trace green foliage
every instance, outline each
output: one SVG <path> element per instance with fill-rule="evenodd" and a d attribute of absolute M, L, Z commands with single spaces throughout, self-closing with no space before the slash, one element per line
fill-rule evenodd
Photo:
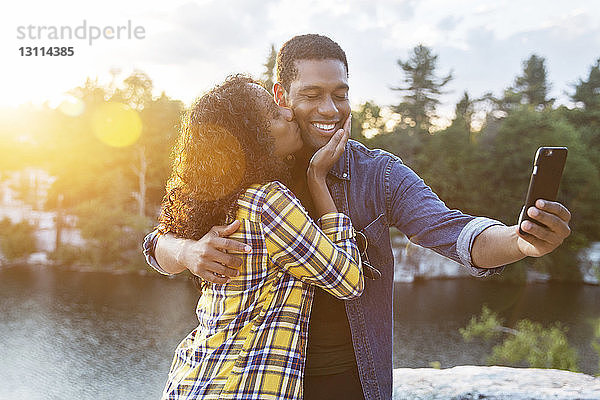
<path fill-rule="evenodd" d="M 421 135 L 401 123 L 391 132 L 384 132 L 364 141 L 368 146 L 382 148 L 401 157 L 407 165 L 413 168 L 450 208 L 457 208 L 469 214 L 489 216 L 500 220 L 509 225 L 515 224 L 524 201 L 535 152 L 539 146 L 569 146 L 569 154 L 557 200 L 572 210 L 571 235 L 557 250 L 541 258 L 523 260 L 506 269 L 501 276 L 491 279 L 514 282 L 525 281 L 529 267 L 550 274 L 552 279 L 576 281 L 581 279 L 578 263 L 577 253 L 591 242 L 600 240 L 600 171 L 600 110 L 553 108 L 543 93 L 547 88 L 544 59 L 533 55 L 524 65 L 524 71 L 512 93 L 519 98 L 511 106 L 503 109 L 501 104 L 491 102 L 486 123 L 479 132 L 473 132 L 471 125 L 474 112 L 481 100 L 471 99 L 466 92 L 456 107 L 456 116 L 449 127 L 430 135 Z M 364 110 L 375 116 L 380 107 L 370 102 Z M 386 122 L 357 114 L 361 129 L 364 120 L 377 121 L 381 126 Z"/>
<path fill-rule="evenodd" d="M 431 118 L 435 116 L 435 111 L 436 107 L 439 103 L 439 95 L 443 93 L 441 89 L 453 78 L 451 73 L 444 77 L 438 78 L 435 74 L 436 65 L 438 56 L 433 54 L 430 48 L 420 44 L 414 48 L 410 58 L 406 61 L 398 60 L 397 62 L 405 74 L 403 81 L 406 86 L 395 87 L 391 90 L 399 91 L 403 93 L 403 101 L 395 107 L 395 111 L 401 115 L 406 128 L 411 128 L 420 134 L 424 134 L 429 133 L 431 126 Z"/>
<path fill-rule="evenodd" d="M 600 319 L 595 319 L 597 320 L 593 321 L 594 327 L 594 338 L 592 342 L 592 346 L 598 355 L 599 359 L 598 364 L 598 376 L 600 376 Z"/>
<path fill-rule="evenodd" d="M 532 368 L 553 368 L 573 371 L 577 371 L 577 354 L 574 348 L 570 346 L 566 337 L 566 329 L 557 323 L 548 328 L 544 327 L 539 323 L 524 319 L 517 322 L 514 329 L 502 327 L 502 320 L 484 304 L 480 316 L 472 318 L 467 327 L 459 330 L 464 339 L 469 341 L 476 337 L 481 337 L 487 341 L 499 338 L 502 333 L 508 334 L 501 343 L 493 347 L 492 354 L 488 359 L 488 363 L 512 366 L 520 366 L 524 364 Z"/>
<path fill-rule="evenodd" d="M 551 107 L 555 99 L 548 99 L 547 96 L 550 89 L 550 85 L 547 81 L 547 71 L 544 58 L 534 54 L 528 59 L 523 62 L 523 73 L 515 78 L 514 86 L 505 89 L 502 97 L 496 98 L 489 93 L 485 97 L 493 101 L 499 110 L 507 112 L 518 108 L 522 105 L 528 105 L 540 110 L 546 109 Z"/>
<path fill-rule="evenodd" d="M 490 215 L 508 224 L 515 224 L 523 203 L 531 171 L 533 155 L 539 146 L 569 146 L 569 154 L 557 200 L 566 205 L 572 212 L 571 226 L 572 234 L 558 250 L 534 262 L 534 267 L 550 273 L 554 279 L 571 280 L 579 280 L 579 272 L 577 268 L 577 252 L 594 240 L 600 240 L 600 221 L 596 217 L 600 211 L 600 175 L 597 164 L 593 163 L 591 150 L 585 146 L 578 130 L 557 110 L 538 111 L 528 106 L 522 106 L 508 114 L 501 122 L 496 130 L 489 132 L 485 129 L 480 133 L 479 143 L 473 150 L 472 168 L 465 172 L 472 178 L 466 192 L 469 196 L 457 201 L 455 206 L 475 215 Z M 439 193 L 443 198 L 447 193 Z"/>
<path fill-rule="evenodd" d="M 499 318 L 497 314 L 492 311 L 487 305 L 483 305 L 481 315 L 472 317 L 466 328 L 459 328 L 459 332 L 468 343 L 476 337 L 481 337 L 485 340 L 490 340 L 498 337 L 502 334 L 497 328 L 503 324 L 503 320 Z"/>
<path fill-rule="evenodd" d="M 424 140 L 422 136 L 415 133 L 415 132 L 402 129 L 400 127 L 396 127 L 393 132 L 380 134 L 364 141 L 367 146 L 373 148 L 378 148 L 383 149 L 400 157 L 405 163 L 418 172 L 420 171 L 418 163 L 422 155 L 421 149 L 422 149 Z"/>
<path fill-rule="evenodd" d="M 493 352 L 488 361 L 492 364 L 511 365 L 516 366 L 523 361 L 531 368 L 548 368 L 577 371 L 577 353 L 569 344 L 566 337 L 566 329 L 557 323 L 549 328 L 544 328 L 541 324 L 527 320 L 521 320 L 516 323 L 516 334 L 509 337 L 500 345 L 493 348 Z"/>
<path fill-rule="evenodd" d="M 144 265 L 139 247 L 144 235 L 150 228 L 152 221 L 147 217 L 137 215 L 124 208 L 122 203 L 118 201 L 111 202 L 97 199 L 82 203 L 75 208 L 74 213 L 78 218 L 77 226 L 80 230 L 82 236 L 86 241 L 86 257 L 90 264 L 99 267 L 107 266 L 112 267 L 122 267 L 126 265 L 137 264 L 139 268 Z"/>
<path fill-rule="evenodd" d="M 515 79 L 515 86 L 516 92 L 521 96 L 524 103 L 534 106 L 540 106 L 544 107 L 552 103 L 552 100 L 548 100 L 547 96 L 549 89 L 549 85 L 547 82 L 547 72 L 544 58 L 533 54 L 529 59 L 523 62 L 523 74 Z"/>
<path fill-rule="evenodd" d="M 264 88 L 271 93 L 274 84 L 276 80 L 275 71 L 276 63 L 277 51 L 274 44 L 271 44 L 270 51 L 264 64 L 263 65 L 264 69 L 265 69 L 259 80 L 259 81 Z"/>
<path fill-rule="evenodd" d="M 582 103 L 586 111 L 600 110 L 600 59 L 598 59 L 595 64 L 590 69 L 588 77 L 586 81 L 579 79 L 579 82 L 575 86 L 575 91 L 571 97 L 573 101 Z"/>
<path fill-rule="evenodd" d="M 69 266 L 76 265 L 89 260 L 86 249 L 81 247 L 67 244 L 63 244 L 54 251 L 50 253 L 48 258 L 52 261 L 54 265 L 61 266 Z"/>
<path fill-rule="evenodd" d="M 34 234 L 35 230 L 35 226 L 24 220 L 14 224 L 7 218 L 5 218 L 0 221 L 0 250 L 3 256 L 9 261 L 16 261 L 24 258 L 37 250 L 36 240 Z"/>
<path fill-rule="evenodd" d="M 471 138 L 472 128 L 472 121 L 475 110 L 475 100 L 469 97 L 468 93 L 469 92 L 465 91 L 462 98 L 457 104 L 455 108 L 455 119 L 452 125 L 457 125 L 461 128 L 465 128 L 465 131 L 469 133 L 469 137 Z"/>
<path fill-rule="evenodd" d="M 429 363 L 429 367 L 435 369 L 441 369 L 441 363 L 438 361 L 432 361 L 430 362 Z"/>
<path fill-rule="evenodd" d="M 385 120 L 381 114 L 381 107 L 371 101 L 366 101 L 357 108 L 352 110 L 352 115 L 351 138 L 363 142 L 365 142 L 367 138 L 384 132 L 385 124 Z"/>
<path fill-rule="evenodd" d="M 571 96 L 578 106 L 572 110 L 565 107 L 552 108 L 552 99 L 547 99 L 549 86 L 544 58 L 534 55 L 523 63 L 523 70 L 499 100 L 489 94 L 483 99 L 472 99 L 466 91 L 456 106 L 456 116 L 449 127 L 433 132 L 431 121 L 443 89 L 453 76 L 438 77 L 436 71 L 437 57 L 430 48 L 420 45 L 415 47 L 407 61 L 397 60 L 403 72 L 401 87 L 393 88 L 403 95 L 401 103 L 391 109 L 402 115 L 391 132 L 386 127 L 385 107 L 369 100 L 353 110 L 352 137 L 373 148 L 382 148 L 399 156 L 424 179 L 448 206 L 470 214 L 490 216 L 511 225 L 515 223 L 523 203 L 535 150 L 542 145 L 569 146 L 569 154 L 558 199 L 572 211 L 571 236 L 554 253 L 538 259 L 525 259 L 508 268 L 493 280 L 524 281 L 529 267 L 550 274 L 553 279 L 578 280 L 577 253 L 591 242 L 600 240 L 600 133 L 600 58 L 590 69 L 589 75 L 578 81 Z M 91 244 L 89 249 L 80 250 L 63 247 L 51 256 L 67 264 L 79 260 L 100 265 L 140 262 L 139 238 L 156 220 L 170 168 L 170 150 L 178 132 L 183 104 L 162 93 L 158 98 L 152 95 L 153 81 L 141 71 L 136 71 L 119 84 L 101 85 L 90 79 L 70 93 L 82 102 L 82 112 L 75 115 L 65 115 L 57 109 L 24 105 L 17 109 L 0 110 L 0 171 L 15 171 L 31 166 L 44 169 L 55 178 L 45 205 L 45 209 L 77 216 L 76 226 Z M 114 148 L 102 142 L 93 134 L 92 121 L 95 111 L 107 101 L 123 102 L 136 110 L 142 121 L 142 135 L 135 144 L 122 148 Z M 261 81 L 270 89 L 274 80 L 275 48 L 272 44 Z M 480 131 L 473 131 L 473 116 L 482 110 L 487 113 L 486 123 Z M 34 203 L 35 199 L 27 186 L 17 185 L 22 198 Z"/>
<path fill-rule="evenodd" d="M 28 132 L 32 139 L 24 145 L 12 140 L 0 141 L 2 150 L 7 150 L 11 156 L 6 168 L 16 170 L 32 165 L 45 169 L 56 178 L 49 191 L 44 207 L 48 210 L 78 217 L 73 227 L 80 230 L 89 245 L 80 249 L 62 245 L 49 257 L 64 264 L 91 264 L 101 268 L 109 266 L 119 268 L 138 263 L 136 268 L 143 268 L 145 264 L 139 250 L 142 237 L 154 223 L 164 194 L 165 183 L 171 170 L 170 150 L 178 132 L 183 106 L 181 102 L 170 98 L 163 93 L 157 97 L 152 96 L 153 82 L 144 72 L 137 71 L 124 79 L 118 88 L 113 85 L 103 86 L 89 79 L 80 87 L 73 89 L 70 94 L 81 101 L 81 112 L 69 115 L 47 106 L 35 110 L 25 105 L 14 114 L 18 117 L 2 116 L 0 134 L 8 138 L 18 137 L 20 132 Z M 94 113 L 108 101 L 125 103 L 135 110 L 142 122 L 142 132 L 136 143 L 125 147 L 111 147 L 94 135 Z M 25 199 L 27 193 L 24 186 L 20 192 Z"/>

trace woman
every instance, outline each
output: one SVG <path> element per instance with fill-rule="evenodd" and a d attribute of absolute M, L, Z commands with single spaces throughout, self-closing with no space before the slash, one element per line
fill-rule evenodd
<path fill-rule="evenodd" d="M 338 298 L 349 299 L 360 295 L 363 289 L 363 276 L 352 227 L 347 216 L 338 213 L 325 183 L 326 174 L 343 151 L 348 138 L 349 122 L 314 156 L 308 171 L 309 186 L 320 220 L 313 222 L 293 194 L 283 184 L 289 176 L 285 158 L 302 147 L 297 123 L 291 121 L 291 110 L 277 106 L 268 93 L 249 78 L 235 75 L 197 100 L 185 122 L 175 152 L 173 172 L 168 184 L 161 217 L 161 231 L 198 240 L 213 226 L 239 219 L 242 226 L 232 237 L 251 246 L 252 253 L 238 255 L 244 259 L 239 275 L 225 284 L 204 283 L 197 308 L 199 326 L 186 337 L 177 348 L 163 395 L 163 399 L 235 399 L 301 399 L 304 363 L 311 298 L 308 284 L 318 285 Z"/>

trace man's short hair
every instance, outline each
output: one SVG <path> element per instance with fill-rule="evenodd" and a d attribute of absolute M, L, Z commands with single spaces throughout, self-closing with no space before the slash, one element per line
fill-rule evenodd
<path fill-rule="evenodd" d="M 331 59 L 341 61 L 344 65 L 348 75 L 348 66 L 346 54 L 338 44 L 328 37 L 316 34 L 307 34 L 295 36 L 283 44 L 277 55 L 277 81 L 281 83 L 287 92 L 289 91 L 291 83 L 297 76 L 296 60 L 327 60 Z"/>

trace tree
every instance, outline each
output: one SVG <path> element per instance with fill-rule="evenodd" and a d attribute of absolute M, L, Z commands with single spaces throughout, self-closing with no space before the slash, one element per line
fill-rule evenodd
<path fill-rule="evenodd" d="M 473 102 L 466 92 L 456 107 L 456 116 L 451 125 L 445 129 L 428 138 L 423 145 L 417 158 L 421 176 L 434 190 L 451 208 L 462 208 L 469 204 L 473 191 L 477 191 L 476 182 L 473 178 L 473 169 L 477 164 L 474 158 L 477 154 L 476 148 L 471 136 L 471 122 L 473 111 Z"/>
<path fill-rule="evenodd" d="M 558 108 L 578 130 L 581 134 L 584 145 L 590 153 L 590 157 L 593 165 L 600 165 L 600 59 L 598 59 L 594 65 L 590 67 L 590 71 L 587 80 L 579 79 L 579 81 L 574 87 L 575 91 L 571 95 L 571 99 L 577 103 L 579 107 L 568 109 L 565 107 Z"/>
<path fill-rule="evenodd" d="M 270 52 L 265 63 L 263 65 L 265 69 L 259 80 L 261 84 L 265 89 L 271 93 L 273 86 L 275 82 L 275 71 L 277 52 L 274 44 L 271 44 Z"/>
<path fill-rule="evenodd" d="M 165 192 L 165 185 L 171 169 L 171 150 L 178 135 L 181 117 L 184 107 L 181 101 L 171 99 L 164 93 L 152 102 L 140 113 L 143 124 L 143 131 L 138 143 L 144 151 L 139 150 L 136 155 L 138 163 L 135 171 L 139 180 L 140 174 L 145 170 L 145 190 L 146 208 L 145 215 L 154 218 L 158 215 L 158 210 Z M 143 163 L 144 158 L 146 161 L 146 168 Z"/>
<path fill-rule="evenodd" d="M 7 218 L 0 220 L 0 250 L 2 255 L 9 261 L 15 261 L 22 259 L 35 252 L 37 249 L 36 239 L 34 235 L 35 226 L 24 220 L 14 224 Z"/>
<path fill-rule="evenodd" d="M 589 111 L 600 111 L 600 57 L 596 62 L 596 64 L 591 67 L 588 77 L 586 81 L 579 79 L 579 82 L 575 86 L 575 92 L 571 95 L 572 101 L 583 103 L 584 110 Z"/>
<path fill-rule="evenodd" d="M 575 350 L 568 342 L 566 335 L 566 329 L 557 323 L 548 328 L 544 328 L 541 324 L 524 319 L 517 322 L 514 329 L 502 326 L 503 320 L 494 312 L 484 305 L 480 317 L 472 317 L 466 328 L 459 328 L 461 334 L 466 341 L 470 341 L 476 337 L 481 337 L 487 341 L 500 338 L 503 334 L 507 334 L 502 343 L 493 347 L 492 354 L 488 359 L 488 363 L 512 366 L 519 366 L 523 363 L 532 368 L 553 368 L 573 371 L 577 372 L 577 354 Z"/>
<path fill-rule="evenodd" d="M 444 77 L 438 78 L 435 73 L 438 56 L 433 54 L 430 48 L 420 44 L 414 48 L 411 56 L 407 61 L 397 60 L 398 65 L 402 68 L 405 76 L 403 80 L 405 86 L 393 87 L 392 90 L 403 93 L 403 101 L 394 108 L 394 111 L 401 114 L 403 122 L 409 129 L 413 129 L 420 134 L 426 134 L 430 132 L 431 124 L 431 118 L 435 116 L 436 106 L 440 103 L 439 96 L 443 93 L 442 89 L 452 78 L 452 72 Z"/>
<path fill-rule="evenodd" d="M 547 81 L 547 71 L 544 58 L 534 54 L 528 59 L 523 62 L 523 73 L 515 79 L 515 84 L 513 88 L 508 89 L 505 93 L 505 103 L 516 103 L 527 104 L 537 108 L 545 108 L 553 104 L 554 99 L 547 99 L 550 86 Z"/>
<path fill-rule="evenodd" d="M 356 140 L 363 141 L 369 137 L 380 134 L 384 131 L 386 121 L 381 114 L 381 107 L 372 101 L 367 101 L 352 111 L 352 115 L 351 138 Z"/>
<path fill-rule="evenodd" d="M 472 123 L 473 117 L 475 110 L 475 101 L 469 97 L 468 93 L 469 92 L 465 91 L 462 98 L 457 104 L 455 108 L 455 118 L 453 124 L 464 126 L 464 127 L 469 134 L 469 137 L 472 130 Z"/>
<path fill-rule="evenodd" d="M 111 97 L 111 101 L 121 102 L 127 104 L 137 111 L 141 111 L 147 105 L 152 102 L 152 95 L 153 83 L 146 73 L 138 70 L 135 70 L 132 74 L 123 81 L 125 85 L 123 89 L 117 89 Z"/>
<path fill-rule="evenodd" d="M 119 88 L 98 86 L 96 82 L 88 80 L 84 86 L 74 90 L 73 94 L 83 102 L 85 111 L 76 117 L 66 116 L 54 109 L 52 116 L 55 122 L 47 125 L 46 136 L 50 138 L 46 151 L 51 168 L 51 174 L 57 177 L 51 189 L 46 208 L 57 211 L 58 219 L 63 214 L 77 217 L 74 227 L 80 230 L 83 238 L 88 242 L 83 250 L 63 248 L 63 254 L 56 253 L 56 260 L 72 262 L 74 257 L 78 257 L 79 261 L 101 267 L 111 264 L 121 266 L 137 261 L 139 267 L 145 265 L 139 255 L 139 242 L 155 220 L 164 191 L 164 186 L 170 171 L 170 150 L 176 136 L 183 106 L 181 102 L 168 98 L 164 93 L 156 99 L 151 96 L 152 81 L 143 73 L 137 72 L 125 79 Z M 99 139 L 93 132 L 94 117 L 107 103 L 122 103 L 130 107 L 141 122 L 141 134 L 134 143 L 127 146 L 115 147 Z"/>
<path fill-rule="evenodd" d="M 86 242 L 85 250 L 82 254 L 86 261 L 94 266 L 103 268 L 112 267 L 123 269 L 134 269 L 144 266 L 143 256 L 139 250 L 139 245 L 148 229 L 147 217 L 141 217 L 132 212 L 119 198 L 110 199 L 98 198 L 78 205 L 74 211 L 78 218 L 77 226 Z"/>

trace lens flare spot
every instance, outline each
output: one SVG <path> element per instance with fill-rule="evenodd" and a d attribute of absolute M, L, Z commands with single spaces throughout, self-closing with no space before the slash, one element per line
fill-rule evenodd
<path fill-rule="evenodd" d="M 101 104 L 95 111 L 92 116 L 92 126 L 94 134 L 105 144 L 115 147 L 126 147 L 136 142 L 141 135 L 142 123 L 138 113 L 126 104 L 113 102 Z"/>

